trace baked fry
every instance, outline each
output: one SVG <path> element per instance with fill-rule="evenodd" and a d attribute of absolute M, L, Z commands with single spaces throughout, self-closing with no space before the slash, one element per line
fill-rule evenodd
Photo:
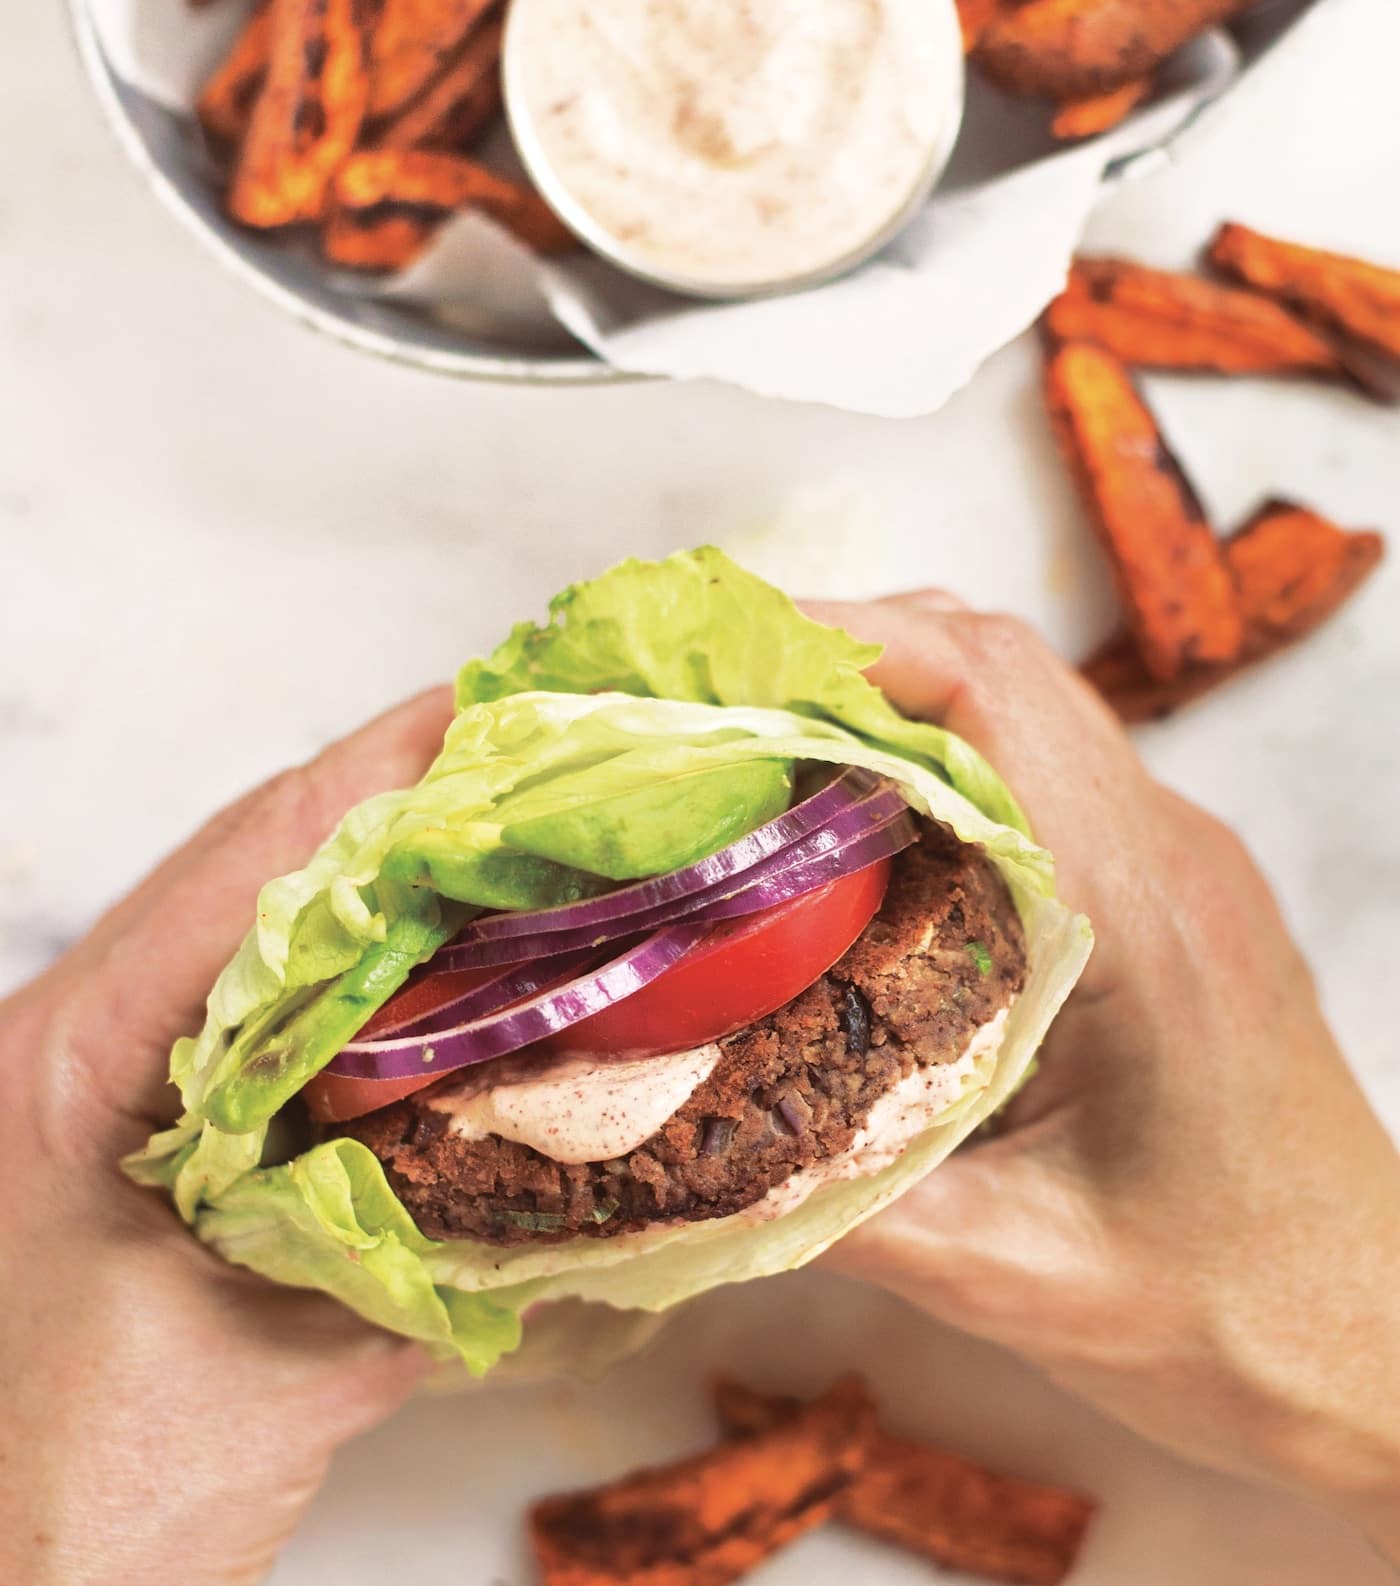
<path fill-rule="evenodd" d="M 1082 671 L 1126 723 L 1139 723 L 1162 718 L 1258 662 L 1309 635 L 1330 617 L 1365 581 L 1384 557 L 1384 539 L 1373 531 L 1345 531 L 1312 510 L 1283 500 L 1266 503 L 1227 543 L 1224 552 L 1236 580 L 1245 621 L 1245 640 L 1235 663 L 1192 667 L 1167 683 L 1149 676 L 1129 634 L 1112 638 L 1085 663 Z"/>
<path fill-rule="evenodd" d="M 1168 681 L 1193 662 L 1232 661 L 1239 652 L 1244 633 L 1232 577 L 1198 498 L 1121 363 L 1111 352 L 1086 342 L 1070 342 L 1049 352 L 1046 367 L 1046 398 L 1056 437 L 1111 564 L 1125 614 L 1150 676 Z"/>
<path fill-rule="evenodd" d="M 1058 1586 L 1072 1568 L 1095 1506 L 1077 1493 L 994 1473 L 967 1460 L 928 1445 L 876 1431 L 864 1469 L 836 1500 L 835 1517 L 857 1528 L 921 1554 L 939 1566 L 1025 1586 Z M 743 1436 L 763 1435 L 801 1411 L 800 1401 L 758 1393 L 729 1379 L 715 1385 L 715 1401 L 727 1432 Z"/>
<path fill-rule="evenodd" d="M 371 34 L 369 49 L 370 92 L 369 116 L 376 120 L 396 114 L 426 89 L 498 0 L 386 0 Z"/>
<path fill-rule="evenodd" d="M 795 1415 L 751 1438 L 725 1443 L 703 1454 L 666 1467 L 644 1470 L 593 1491 L 544 1500 L 531 1510 L 528 1526 L 543 1586 L 723 1586 L 748 1572 L 779 1548 L 827 1520 L 836 1496 L 863 1465 L 874 1426 L 874 1409 L 861 1383 L 847 1378 Z"/>
<path fill-rule="evenodd" d="M 272 39 L 272 22 L 270 0 L 265 0 L 250 18 L 226 56 L 205 83 L 196 102 L 196 115 L 207 137 L 215 144 L 222 147 L 237 145 L 246 133 L 258 95 L 265 79 Z"/>
<path fill-rule="evenodd" d="M 1042 328 L 1053 342 L 1090 340 L 1133 367 L 1225 374 L 1310 374 L 1333 378 L 1348 377 L 1350 372 L 1330 342 L 1269 298 L 1193 276 L 1163 271 L 1116 258 L 1079 258 L 1073 263 L 1064 292 L 1046 309 Z"/>
<path fill-rule="evenodd" d="M 402 268 L 412 262 L 446 220 L 463 210 L 476 210 L 492 218 L 537 253 L 548 255 L 571 251 L 578 243 L 533 189 L 494 173 L 462 156 L 437 152 L 398 149 L 365 151 L 349 157 L 336 175 L 322 237 L 322 250 L 330 261 L 354 268 L 384 271 Z"/>
<path fill-rule="evenodd" d="M 1101 94 L 1065 101 L 1057 107 L 1051 121 L 1052 136 L 1063 141 L 1078 140 L 1102 134 L 1119 125 L 1152 91 L 1154 80 L 1151 74 L 1125 82 L 1117 88 Z"/>
<path fill-rule="evenodd" d="M 270 51 L 265 79 L 244 138 L 228 196 L 229 214 L 250 227 L 271 228 L 320 217 L 332 175 L 354 147 L 364 115 L 367 93 L 361 13 L 357 0 L 272 0 L 270 11 Z"/>
<path fill-rule="evenodd" d="M 1232 223 L 1222 225 L 1206 252 L 1209 263 L 1220 271 L 1284 303 L 1313 322 L 1336 331 L 1392 359 L 1400 359 L 1400 271 L 1343 255 L 1285 242 Z"/>
<path fill-rule="evenodd" d="M 1151 74 L 1165 60 L 1197 34 L 1247 8 L 1255 0 L 1029 0 L 1002 12 L 983 33 L 972 56 L 985 76 L 1012 93 L 1064 102 L 1105 94 Z"/>
<path fill-rule="evenodd" d="M 982 35 L 1003 10 L 1007 7 L 1011 0 L 956 0 L 962 31 L 965 51 L 970 53 Z"/>
<path fill-rule="evenodd" d="M 472 32 L 459 54 L 428 89 L 389 122 L 376 141 L 378 147 L 396 149 L 426 149 L 464 151 L 496 116 L 502 105 L 500 60 L 503 25 L 494 17 Z"/>

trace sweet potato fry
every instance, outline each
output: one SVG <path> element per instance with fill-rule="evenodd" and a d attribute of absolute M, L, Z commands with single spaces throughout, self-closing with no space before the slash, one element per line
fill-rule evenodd
<path fill-rule="evenodd" d="M 367 92 L 361 13 L 357 0 L 272 0 L 270 13 L 271 43 L 266 75 L 244 139 L 228 196 L 229 213 L 246 225 L 269 229 L 319 217 L 331 177 L 355 145 L 364 114 Z"/>
<path fill-rule="evenodd" d="M 1392 359 L 1400 359 L 1400 269 L 1387 268 L 1347 256 L 1278 240 L 1229 222 L 1220 228 L 1207 251 L 1208 261 L 1220 271 L 1284 303 L 1317 324 L 1324 325 Z"/>
<path fill-rule="evenodd" d="M 865 1462 L 875 1412 L 861 1383 L 847 1378 L 793 1416 L 754 1437 L 731 1442 L 671 1466 L 642 1471 L 595 1491 L 548 1499 L 534 1506 L 530 1515 L 531 1538 L 543 1586 L 723 1586 L 746 1573 L 779 1548 L 827 1520 L 836 1497 Z"/>
<path fill-rule="evenodd" d="M 385 0 L 370 40 L 370 117 L 377 120 L 397 113 L 429 85 L 498 0 Z"/>
<path fill-rule="evenodd" d="M 476 210 L 490 217 L 535 251 L 546 255 L 571 251 L 578 243 L 532 188 L 498 175 L 464 157 L 446 153 L 411 150 L 371 150 L 350 156 L 335 176 L 321 243 L 326 258 L 348 267 L 384 271 L 406 267 L 447 219 L 464 210 Z"/>
<path fill-rule="evenodd" d="M 1237 582 L 1245 624 L 1245 640 L 1235 663 L 1191 667 L 1169 682 L 1158 682 L 1146 672 L 1130 635 L 1124 634 L 1108 641 L 1083 666 L 1084 673 L 1126 723 L 1139 723 L 1161 718 L 1316 630 L 1359 588 L 1384 558 L 1384 539 L 1372 531 L 1346 531 L 1307 508 L 1285 501 L 1272 501 L 1264 505 L 1226 544 L 1225 555 Z"/>
<path fill-rule="evenodd" d="M 927 1557 L 939 1566 L 1025 1586 L 1058 1586 L 1072 1568 L 1095 1505 L 1076 1493 L 994 1473 L 963 1458 L 922 1443 L 876 1431 L 864 1469 L 836 1500 L 835 1518 Z M 722 1424 L 733 1436 L 763 1435 L 801 1411 L 800 1401 L 762 1394 L 724 1379 L 714 1389 Z"/>
<path fill-rule="evenodd" d="M 1104 94 L 1149 75 L 1165 60 L 1197 34 L 1247 8 L 1255 0 L 1029 0 L 999 15 L 981 36 L 973 57 L 981 72 L 1009 92 L 1061 102 Z"/>
<path fill-rule="evenodd" d="M 1011 4 L 1013 0 L 956 0 L 962 31 L 965 51 L 970 52 L 995 19 Z"/>
<path fill-rule="evenodd" d="M 1232 577 L 1198 498 L 1121 363 L 1110 352 L 1086 342 L 1068 342 L 1049 353 L 1046 366 L 1046 400 L 1059 444 L 1110 560 L 1123 607 L 1149 673 L 1162 681 L 1176 676 L 1192 662 L 1233 661 L 1242 643 L 1243 630 Z"/>
<path fill-rule="evenodd" d="M 389 122 L 375 142 L 378 147 L 396 149 L 431 149 L 464 152 L 500 110 L 502 101 L 500 58 L 503 27 L 501 21 L 493 18 L 474 30 L 459 53 L 432 85 Z"/>
<path fill-rule="evenodd" d="M 1057 107 L 1051 121 L 1051 132 L 1054 137 L 1063 141 L 1080 140 L 1107 132 L 1120 124 L 1152 91 L 1154 80 L 1151 74 L 1125 82 L 1119 87 L 1100 94 L 1065 101 Z"/>
<path fill-rule="evenodd" d="M 1226 374 L 1312 374 L 1336 379 L 1350 373 L 1330 342 L 1268 298 L 1191 275 L 1162 271 L 1116 258 L 1080 258 L 1072 266 L 1065 290 L 1047 309 L 1042 326 L 1052 342 L 1090 340 L 1134 367 Z"/>
<path fill-rule="evenodd" d="M 206 135 L 217 147 L 237 146 L 245 134 L 267 70 L 272 38 L 271 5 L 265 0 L 252 15 L 227 55 L 205 83 L 196 102 L 196 115 Z"/>

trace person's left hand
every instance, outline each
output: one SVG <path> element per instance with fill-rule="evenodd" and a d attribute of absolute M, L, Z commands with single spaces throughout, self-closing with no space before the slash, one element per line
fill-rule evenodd
<path fill-rule="evenodd" d="M 451 710 L 443 688 L 415 699 L 247 797 L 215 819 L 41 978 L 0 1005 L 0 1271 L 5 1274 L 0 1324 L 0 1580 L 35 1586 L 206 1586 L 259 1581 L 317 1488 L 338 1445 L 392 1413 L 417 1383 L 427 1362 L 416 1346 L 372 1328 L 327 1297 L 278 1287 L 220 1261 L 195 1240 L 162 1198 L 125 1180 L 116 1164 L 177 1112 L 177 1098 L 164 1077 L 172 1039 L 198 1028 L 208 988 L 250 924 L 260 883 L 301 863 L 351 805 L 374 791 L 417 780 L 438 747 Z"/>

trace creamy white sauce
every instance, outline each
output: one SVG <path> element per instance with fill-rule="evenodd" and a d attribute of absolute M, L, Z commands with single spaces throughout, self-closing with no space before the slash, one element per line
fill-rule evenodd
<path fill-rule="evenodd" d="M 636 1149 L 663 1127 L 709 1077 L 722 1055 L 718 1044 L 661 1056 L 600 1058 L 563 1055 L 542 1061 L 537 1054 L 504 1059 L 470 1070 L 433 1092 L 431 1106 L 449 1117 L 448 1131 L 471 1141 L 493 1135 L 529 1146 L 557 1162 L 580 1163 L 612 1160 Z M 914 1138 L 940 1121 L 952 1106 L 984 1087 L 991 1059 L 1000 1048 L 1009 1015 L 1008 1007 L 977 1029 L 955 1061 L 914 1069 L 874 1102 L 864 1125 L 845 1151 L 800 1170 L 737 1216 L 753 1222 L 769 1221 L 795 1209 L 825 1184 L 873 1175 L 899 1157 Z"/>
<path fill-rule="evenodd" d="M 512 0 L 506 48 L 506 93 L 520 150 L 546 197 L 584 238 L 632 269 L 696 289 L 741 292 L 813 275 L 847 262 L 900 218 L 925 186 L 960 111 L 961 49 L 955 14 L 942 0 Z"/>
<path fill-rule="evenodd" d="M 872 1176 L 900 1157 L 915 1137 L 936 1124 L 951 1107 L 966 1096 L 982 1089 L 986 1082 L 986 1060 L 999 1050 L 1010 1011 L 1009 1006 L 976 1030 L 956 1061 L 913 1070 L 873 1104 L 865 1124 L 845 1151 L 804 1168 L 737 1215 L 739 1219 L 758 1223 L 773 1220 L 796 1209 L 818 1190 L 831 1183 Z"/>
<path fill-rule="evenodd" d="M 709 1076 L 721 1056 L 718 1044 L 661 1056 L 603 1058 L 566 1056 L 541 1064 L 541 1059 L 485 1065 L 490 1074 L 473 1073 L 434 1094 L 433 1109 L 449 1114 L 449 1132 L 471 1140 L 493 1135 L 525 1145 L 560 1163 L 581 1163 L 610 1160 L 630 1153 L 662 1128 Z"/>

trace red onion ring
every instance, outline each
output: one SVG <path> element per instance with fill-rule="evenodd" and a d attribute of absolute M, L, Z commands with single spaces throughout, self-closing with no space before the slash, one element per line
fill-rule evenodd
<path fill-rule="evenodd" d="M 514 962 L 540 953 L 605 941 L 696 913 L 702 904 L 774 875 L 855 839 L 907 811 L 906 801 L 887 782 L 840 802 L 827 802 L 827 817 L 804 834 L 754 862 L 701 885 L 698 879 L 711 863 L 747 843 L 754 834 L 696 864 L 598 898 L 549 909 L 496 914 L 473 922 L 441 949 L 437 960 L 445 967 L 463 967 Z M 797 808 L 812 808 L 838 785 L 832 784 Z M 520 938 L 520 951 L 509 951 Z"/>
<path fill-rule="evenodd" d="M 880 784 L 870 773 L 850 768 L 810 797 L 721 850 L 689 866 L 622 887 L 603 896 L 542 910 L 503 912 L 475 921 L 456 940 L 456 944 L 523 935 L 535 935 L 601 924 L 686 897 L 747 870 L 822 827 L 844 811 L 863 802 Z"/>
<path fill-rule="evenodd" d="M 487 1016 L 513 1004 L 538 991 L 544 990 L 597 963 L 599 951 L 584 950 L 541 958 L 527 964 L 504 968 L 489 981 L 463 992 L 446 996 L 443 1001 L 418 1015 L 395 1022 L 382 1023 L 375 1031 L 374 1040 L 428 1035 L 452 1022 L 465 1023 Z M 429 964 L 437 967 L 440 958 L 436 957 Z"/>
<path fill-rule="evenodd" d="M 628 996 L 662 975 L 710 933 L 710 925 L 684 922 L 655 932 L 596 970 L 494 1014 L 425 1036 L 408 1036 L 348 1043 L 327 1067 L 327 1072 L 369 1080 L 389 1080 L 443 1074 L 506 1054 L 568 1027 Z"/>
<path fill-rule="evenodd" d="M 917 831 L 905 803 L 898 796 L 890 814 L 850 830 L 833 822 L 747 871 L 677 902 L 664 904 L 603 924 L 495 940 L 471 941 L 464 932 L 440 950 L 432 962 L 446 968 L 479 968 L 604 946 L 609 940 L 653 930 L 682 919 L 709 922 L 742 916 L 791 899 L 899 851 L 917 840 Z M 847 812 L 866 809 L 869 800 Z"/>
<path fill-rule="evenodd" d="M 757 912 L 794 899 L 894 855 L 918 841 L 917 828 L 912 817 L 905 813 L 872 832 L 858 837 L 840 849 L 823 854 L 792 872 L 770 877 L 701 909 L 686 919 L 711 924 Z"/>
<path fill-rule="evenodd" d="M 525 969 L 501 976 L 453 1001 L 452 1009 L 471 1009 L 474 1016 L 451 1025 L 441 1023 L 446 1008 L 417 1019 L 393 1036 L 349 1042 L 328 1066 L 328 1072 L 369 1080 L 417 1078 L 430 1068 L 434 1076 L 498 1057 L 558 1032 L 631 995 L 670 969 L 707 937 L 718 922 L 786 902 L 897 853 L 917 840 L 917 827 L 908 811 L 874 831 L 713 903 L 691 918 L 666 924 L 603 965 L 558 984 L 559 978 L 597 954 L 596 945 L 544 957 Z M 549 986 L 523 1001 L 512 993 L 533 979 Z M 482 944 L 489 949 L 518 950 L 528 939 L 513 943 Z M 478 1011 L 494 1001 L 490 1012 Z"/>
<path fill-rule="evenodd" d="M 552 909 L 504 913 L 474 922 L 432 959 L 434 965 L 447 969 L 506 964 L 517 966 L 367 1039 L 351 1040 L 330 1063 L 326 1072 L 367 1080 L 397 1080 L 444 1074 L 506 1054 L 554 1034 L 631 995 L 664 974 L 708 936 L 716 924 L 789 901 L 897 853 L 917 840 L 917 827 L 908 806 L 892 785 L 849 770 L 795 808 L 697 864 L 585 901 Z M 633 937 L 649 932 L 599 967 L 596 959 L 611 938 Z"/>

